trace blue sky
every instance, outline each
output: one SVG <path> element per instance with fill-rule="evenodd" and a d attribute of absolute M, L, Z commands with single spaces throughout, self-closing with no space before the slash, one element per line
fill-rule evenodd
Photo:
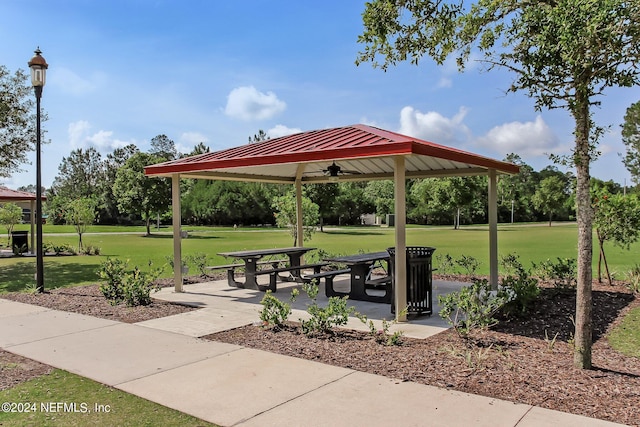
<path fill-rule="evenodd" d="M 38 45 L 50 66 L 41 104 L 50 117 L 44 125 L 51 143 L 43 146 L 43 186 L 51 185 L 62 159 L 76 148 L 96 147 L 103 155 L 131 142 L 146 152 L 153 137 L 164 133 L 175 142 L 183 153 L 202 141 L 214 151 L 246 143 L 261 128 L 274 138 L 292 132 L 364 123 L 500 159 L 510 152 L 515 152 L 537 170 L 551 164 L 547 153 L 568 154 L 573 144 L 573 121 L 565 110 L 535 112 L 532 101 L 523 94 L 505 94 L 512 76 L 504 71 L 484 72 L 472 63 L 465 73 L 458 73 L 452 62 L 440 67 L 425 58 L 418 67 L 403 63 L 384 72 L 366 63 L 356 67 L 354 60 L 363 47 L 355 41 L 363 29 L 361 17 L 365 1 L 339 0 L 312 1 L 288 0 L 205 1 L 201 0 L 108 0 L 0 0 L 0 63 L 12 71 L 25 68 Z M 625 151 L 619 133 L 625 110 L 640 98 L 640 88 L 608 90 L 594 116 L 598 124 L 612 127 L 600 144 L 601 157 L 592 165 L 592 176 L 632 184 L 618 154 Z M 36 183 L 34 166 L 24 165 L 25 171 L 2 181 L 10 188 Z"/>

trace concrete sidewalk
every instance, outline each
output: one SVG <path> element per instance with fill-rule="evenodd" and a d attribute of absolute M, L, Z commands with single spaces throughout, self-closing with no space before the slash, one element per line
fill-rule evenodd
<path fill-rule="evenodd" d="M 171 317 L 171 330 L 163 330 L 161 322 L 150 321 L 139 324 L 128 324 L 34 306 L 0 299 L 0 348 L 100 382 L 222 426 L 448 426 L 564 426 L 589 427 L 618 425 L 609 422 L 408 382 L 228 344 L 207 341 L 195 337 L 208 322 L 219 324 L 220 317 L 227 317 L 229 328 L 257 315 L 249 308 L 212 307 Z M 197 292 L 172 296 L 194 299 Z"/>

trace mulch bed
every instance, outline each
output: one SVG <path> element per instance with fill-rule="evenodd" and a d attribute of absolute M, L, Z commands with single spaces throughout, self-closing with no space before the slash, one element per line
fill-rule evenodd
<path fill-rule="evenodd" d="M 509 400 L 631 425 L 640 425 L 640 358 L 621 355 L 609 346 L 605 335 L 631 308 L 640 306 L 640 301 L 618 282 L 613 287 L 594 283 L 594 323 L 593 370 L 574 369 L 571 342 L 573 330 L 572 317 L 575 311 L 575 295 L 544 288 L 531 313 L 526 318 L 504 319 L 491 329 L 464 339 L 451 330 L 425 339 L 403 338 L 401 346 L 384 346 L 367 334 L 341 329 L 329 335 L 308 338 L 301 333 L 299 325 L 291 322 L 279 332 L 252 325 L 211 335 L 203 338 L 231 343 L 409 381 Z M 19 293 L 2 294 L 2 298 L 73 312 L 131 323 L 193 310 L 193 308 L 157 301 L 146 307 L 111 306 L 101 295 L 97 285 L 54 290 L 38 295 Z M 46 373 L 52 368 L 0 350 L 0 389 L 7 388 L 27 379 Z M 171 286 L 170 278 L 162 285 Z M 193 283 L 202 279 L 190 278 Z"/>

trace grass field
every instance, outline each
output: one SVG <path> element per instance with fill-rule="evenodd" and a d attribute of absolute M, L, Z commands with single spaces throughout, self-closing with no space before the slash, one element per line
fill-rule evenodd
<path fill-rule="evenodd" d="M 101 228 L 94 225 L 83 238 L 84 244 L 101 247 L 101 256 L 45 256 L 45 287 L 50 288 L 95 283 L 98 279 L 96 271 L 107 257 L 116 257 L 130 260 L 130 265 L 146 269 L 150 261 L 157 267 L 164 265 L 172 254 L 172 237 L 170 228 L 164 228 L 148 237 L 144 237 L 144 228 L 113 227 Z M 499 255 L 517 253 L 525 266 L 549 259 L 576 257 L 577 229 L 575 224 L 558 224 L 551 227 L 541 224 L 499 226 Z M 294 243 L 287 230 L 252 228 L 234 230 L 226 228 L 184 227 L 189 233 L 189 237 L 183 240 L 183 255 L 207 253 L 209 266 L 227 262 L 216 254 L 220 252 L 260 248 L 287 247 Z M 488 232 L 486 226 L 464 227 L 458 231 L 448 227 L 414 227 L 407 228 L 407 244 L 437 247 L 435 255 L 448 254 L 455 258 L 465 255 L 477 258 L 480 262 L 479 274 L 488 274 Z M 381 251 L 394 244 L 394 230 L 390 228 L 368 227 L 346 227 L 342 228 L 327 228 L 324 233 L 317 232 L 305 245 L 319 248 L 331 254 L 352 254 L 361 251 Z M 0 291 L 19 291 L 34 283 L 35 259 L 27 257 L 0 258 Z M 606 251 L 611 270 L 618 277 L 623 277 L 628 269 L 639 262 L 636 254 L 640 252 L 640 243 L 636 243 L 629 251 L 607 244 Z M 44 229 L 44 242 L 77 244 L 77 235 L 59 233 L 73 233 L 72 227 L 47 225 Z M 594 249 L 594 272 L 597 265 L 597 245 Z M 168 264 L 163 275 L 169 277 L 172 273 Z"/>
<path fill-rule="evenodd" d="M 209 423 L 163 406 L 101 384 L 91 380 L 60 370 L 55 370 L 50 374 L 30 380 L 0 393 L 3 402 L 13 402 L 28 405 L 29 412 L 15 413 L 0 412 L 0 425 L 5 426 L 101 426 L 150 426 L 215 426 Z M 68 403 L 67 408 L 47 404 L 52 403 Z"/>

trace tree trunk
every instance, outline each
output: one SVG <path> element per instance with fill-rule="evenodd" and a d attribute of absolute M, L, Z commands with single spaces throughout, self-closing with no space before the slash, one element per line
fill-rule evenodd
<path fill-rule="evenodd" d="M 150 228 L 150 215 L 147 215 L 146 218 L 146 236 L 150 236 L 151 235 Z"/>
<path fill-rule="evenodd" d="M 604 241 L 600 241 L 600 254 L 604 262 L 606 272 L 609 286 L 613 285 L 612 284 L 612 281 L 610 273 L 608 266 L 608 264 L 604 250 Z M 599 279 L 599 283 L 601 283 L 600 277 Z"/>
<path fill-rule="evenodd" d="M 590 369 L 592 365 L 592 266 L 593 237 L 592 233 L 593 213 L 590 196 L 590 151 L 589 141 L 591 122 L 588 100 L 586 89 L 580 89 L 577 83 L 575 104 L 572 113 L 576 122 L 576 128 L 575 132 L 576 144 L 574 159 L 576 168 L 577 182 L 576 192 L 577 196 L 578 250 L 577 268 L 578 272 L 577 283 L 574 354 L 574 365 L 579 368 Z"/>
<path fill-rule="evenodd" d="M 552 213 L 550 213 L 549 216 L 549 227 L 553 226 L 552 225 Z"/>

